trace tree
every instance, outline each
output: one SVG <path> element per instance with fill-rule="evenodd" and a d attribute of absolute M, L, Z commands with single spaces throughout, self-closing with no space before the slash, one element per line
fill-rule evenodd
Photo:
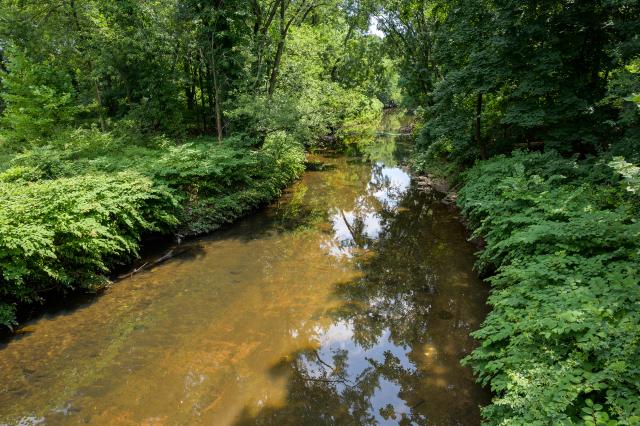
<path fill-rule="evenodd" d="M 5 107 L 0 122 L 4 128 L 2 132 L 8 141 L 15 145 L 28 145 L 53 136 L 60 127 L 70 126 L 82 108 L 76 105 L 76 93 L 72 86 L 69 76 L 52 66 L 50 61 L 45 61 L 38 63 L 31 62 L 24 53 L 17 49 L 13 49 L 11 53 L 11 59 L 3 76 L 4 101 Z"/>
<path fill-rule="evenodd" d="M 385 2 L 381 21 L 389 43 L 403 52 L 402 76 L 407 90 L 420 106 L 427 108 L 427 121 L 420 139 L 424 147 L 445 142 L 453 146 L 454 156 L 463 160 L 471 160 L 485 151 L 492 152 L 508 151 L 521 142 L 530 147 L 542 144 L 566 152 L 592 153 L 607 146 L 613 135 L 606 124 L 616 119 L 621 110 L 603 104 L 611 74 L 627 66 L 637 57 L 639 48 L 635 36 L 639 28 L 640 7 L 637 2 L 602 1 L 588 2 L 494 0 L 490 1 L 466 0 L 436 1 Z M 468 154 L 469 146 L 474 146 L 473 155 Z"/>

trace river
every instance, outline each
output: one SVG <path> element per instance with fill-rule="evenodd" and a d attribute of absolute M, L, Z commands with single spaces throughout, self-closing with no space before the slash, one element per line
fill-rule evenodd
<path fill-rule="evenodd" d="M 487 312 L 487 288 L 472 270 L 475 249 L 470 243 L 456 213 L 433 196 L 420 192 L 401 163 L 411 147 L 389 132 L 400 124 L 388 116 L 385 131 L 356 155 L 318 155 L 314 158 L 327 166 L 306 173 L 276 203 L 212 235 L 184 243 L 185 253 L 156 267 L 117 282 L 103 294 L 44 315 L 26 325 L 18 334 L 0 345 L 0 424 L 192 425 L 270 424 L 274 425 L 371 424 L 479 425 L 479 406 L 489 402 L 489 393 L 476 384 L 470 371 L 458 362 L 475 347 L 469 333 L 479 327 Z"/>

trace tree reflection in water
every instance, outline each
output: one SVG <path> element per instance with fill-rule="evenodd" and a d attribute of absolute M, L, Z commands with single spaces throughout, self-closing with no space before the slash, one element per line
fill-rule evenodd
<path fill-rule="evenodd" d="M 485 313 L 483 302 L 487 291 L 471 273 L 472 251 L 456 218 L 436 197 L 419 192 L 411 183 L 409 176 L 400 168 L 374 162 L 365 195 L 357 196 L 352 210 L 346 211 L 333 207 L 329 212 L 333 232 L 321 245 L 329 255 L 349 259 L 362 273 L 359 279 L 338 285 L 335 291 L 341 302 L 340 307 L 330 314 L 329 325 L 316 326 L 317 347 L 291 355 L 273 368 L 273 375 L 288 377 L 288 398 L 284 407 L 265 407 L 256 414 L 245 412 L 239 424 L 475 424 L 479 423 L 478 401 L 487 402 L 487 395 L 471 383 L 473 379 L 470 372 L 459 365 L 459 360 L 472 350 L 473 342 L 467 334 L 478 326 Z"/>

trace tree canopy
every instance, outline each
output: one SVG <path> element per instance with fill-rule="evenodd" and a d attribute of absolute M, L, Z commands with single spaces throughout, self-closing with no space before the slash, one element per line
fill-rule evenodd
<path fill-rule="evenodd" d="M 576 2 L 559 0 L 539 1 L 418 0 L 406 2 L 383 1 L 380 21 L 388 42 L 401 52 L 402 78 L 410 106 L 425 109 L 425 124 L 419 140 L 425 149 L 435 144 L 432 150 L 444 149 L 457 159 L 468 162 L 479 156 L 508 152 L 519 144 L 538 144 L 567 153 L 595 154 L 617 143 L 619 149 L 637 148 L 638 109 L 626 97 L 640 92 L 639 63 L 640 3 L 632 0 Z"/>

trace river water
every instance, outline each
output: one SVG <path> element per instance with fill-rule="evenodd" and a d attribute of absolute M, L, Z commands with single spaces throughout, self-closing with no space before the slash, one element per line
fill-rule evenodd
<path fill-rule="evenodd" d="M 469 244 L 456 213 L 430 195 L 419 192 L 401 163 L 409 147 L 392 135 L 380 135 L 358 155 L 316 156 L 327 167 L 309 172 L 270 207 L 208 237 L 186 243 L 183 255 L 116 283 L 102 295 L 46 315 L 25 326 L 17 336 L 0 345 L 0 424 L 119 424 L 172 425 L 203 424 L 338 425 L 387 424 L 479 425 L 479 406 L 488 403 L 489 394 L 474 383 L 472 373 L 458 362 L 475 347 L 469 333 L 478 328 L 486 313 L 487 288 L 472 271 L 474 247 Z M 397 121 L 386 122 L 386 131 L 398 126 Z"/>

